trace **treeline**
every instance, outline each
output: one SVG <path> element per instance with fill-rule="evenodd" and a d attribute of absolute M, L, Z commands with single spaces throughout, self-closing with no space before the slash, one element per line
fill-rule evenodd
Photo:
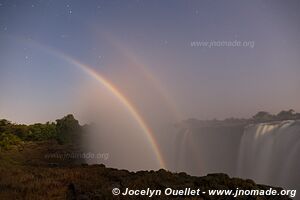
<path fill-rule="evenodd" d="M 259 112 L 251 118 L 256 122 L 269 122 L 274 121 L 291 120 L 295 120 L 300 119 L 300 113 L 297 113 L 292 109 L 286 111 L 284 110 L 275 115 L 273 114 L 271 114 L 265 111 L 261 111 Z"/>
<path fill-rule="evenodd" d="M 269 114 L 271 113 L 265 111 L 261 111 L 257 113 L 252 117 L 247 119 L 243 118 L 227 118 L 223 120 L 214 119 L 212 120 L 206 120 L 190 119 L 186 120 L 181 123 L 176 124 L 176 126 L 181 127 L 187 126 L 190 127 L 204 127 L 209 126 L 207 127 L 214 126 L 229 126 L 234 125 L 232 126 L 241 125 L 245 125 L 253 123 L 260 123 L 277 121 L 290 120 L 300 120 L 300 113 L 297 113 L 292 109 L 288 110 L 285 110 L 281 111 L 277 114 Z"/>
<path fill-rule="evenodd" d="M 61 119 L 59 119 L 54 122 L 48 122 L 44 124 L 38 123 L 30 125 L 18 124 L 13 123 L 5 119 L 0 120 L 0 149 L 8 149 L 11 145 L 15 145 L 19 144 L 23 141 L 35 141 L 56 140 L 60 144 L 68 143 L 79 137 L 83 131 L 84 127 L 79 124 L 72 114 L 66 116 Z"/>

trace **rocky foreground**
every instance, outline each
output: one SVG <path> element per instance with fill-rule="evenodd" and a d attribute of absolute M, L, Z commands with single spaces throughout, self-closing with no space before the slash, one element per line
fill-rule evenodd
<path fill-rule="evenodd" d="M 244 180 L 236 178 L 231 178 L 224 174 L 212 174 L 202 177 L 196 177 L 190 176 L 185 173 L 172 173 L 165 170 L 130 172 L 126 170 L 120 170 L 107 168 L 103 165 L 93 165 L 79 164 L 83 161 L 79 159 L 70 159 L 50 158 L 46 156 L 52 153 L 60 154 L 73 152 L 77 149 L 70 145 L 60 145 L 53 141 L 49 142 L 31 142 L 22 144 L 11 149 L 0 152 L 0 199 L 26 199 L 30 200 L 39 199 L 97 199 L 101 200 L 110 199 L 150 199 L 148 196 L 127 196 L 119 195 L 115 196 L 111 193 L 113 188 L 119 188 L 121 192 L 125 192 L 127 188 L 134 190 L 143 190 L 148 188 L 152 190 L 159 190 L 163 191 L 167 188 L 171 188 L 174 190 L 181 190 L 186 188 L 195 189 L 206 191 L 213 189 L 223 189 L 236 190 L 236 188 L 252 190 L 257 189 L 263 189 L 267 190 L 271 187 L 256 184 L 251 180 Z M 153 195 L 151 199 L 203 199 L 207 200 L 214 199 L 251 199 L 262 200 L 266 199 L 279 200 L 289 199 L 288 197 L 278 196 L 240 196 L 236 197 L 230 196 L 211 196 L 207 194 L 200 193 L 199 195 L 186 196 L 182 195 L 171 196 L 161 195 Z"/>

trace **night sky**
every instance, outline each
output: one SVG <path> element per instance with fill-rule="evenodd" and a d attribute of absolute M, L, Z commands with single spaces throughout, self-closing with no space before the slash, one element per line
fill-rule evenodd
<path fill-rule="evenodd" d="M 134 1 L 58 0 L 0 0 L 0 117 L 24 123 L 53 120 L 68 113 L 73 113 L 84 121 L 85 116 L 83 110 L 88 110 L 95 106 L 104 106 L 103 112 L 118 112 L 114 106 L 109 106 L 113 96 L 100 85 L 95 83 L 90 76 L 64 59 L 62 55 L 66 55 L 92 68 L 116 86 L 131 102 L 148 121 L 155 120 L 157 115 L 167 117 L 176 115 L 178 120 L 192 117 L 203 119 L 234 117 L 249 117 L 261 110 L 276 113 L 283 109 L 294 109 L 300 112 L 300 21 L 300 2 L 296 0 L 283 1 L 269 0 L 242 1 L 238 0 L 220 1 L 164 1 L 154 0 L 148 1 L 138 0 Z M 238 41 L 247 45 L 235 47 L 229 46 L 192 46 L 192 42 L 208 42 L 227 42 Z M 90 99 L 99 100 L 95 102 Z"/>

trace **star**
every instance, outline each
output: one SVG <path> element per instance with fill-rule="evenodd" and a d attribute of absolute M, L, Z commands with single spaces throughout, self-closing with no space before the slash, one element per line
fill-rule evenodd
<path fill-rule="evenodd" d="M 160 43 L 160 45 L 168 45 L 168 40 L 161 40 Z"/>
<path fill-rule="evenodd" d="M 69 10 L 69 14 L 72 14 L 72 10 Z"/>
<path fill-rule="evenodd" d="M 63 34 L 59 37 L 64 38 L 68 37 L 66 36 L 68 35 Z"/>
<path fill-rule="evenodd" d="M 95 61 L 98 63 L 104 62 L 103 61 L 104 56 L 99 55 L 97 60 Z"/>
<path fill-rule="evenodd" d="M 25 63 L 31 63 L 32 61 L 32 57 L 27 55 L 25 57 Z"/>

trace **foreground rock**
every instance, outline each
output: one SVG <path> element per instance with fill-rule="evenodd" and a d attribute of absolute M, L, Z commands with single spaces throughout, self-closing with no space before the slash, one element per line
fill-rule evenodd
<path fill-rule="evenodd" d="M 233 195 L 229 196 L 213 196 L 208 194 L 208 190 L 219 189 L 235 191 L 237 188 L 251 190 L 267 190 L 271 187 L 256 184 L 250 180 L 244 180 L 236 178 L 231 178 L 224 174 L 213 174 L 202 177 L 196 177 L 190 176 L 184 173 L 172 173 L 164 170 L 131 172 L 124 170 L 120 170 L 107 168 L 103 165 L 94 165 L 78 164 L 83 161 L 79 159 L 69 159 L 57 157 L 45 156 L 53 154 L 58 155 L 71 153 L 78 149 L 70 145 L 61 145 L 51 142 L 47 142 L 33 143 L 31 142 L 4 152 L 0 152 L 0 199 L 26 199 L 30 200 L 39 199 L 97 199 L 101 200 L 112 199 L 149 199 L 149 195 L 137 196 L 125 196 L 121 195 L 113 196 L 112 191 L 115 188 L 119 188 L 121 192 L 125 192 L 127 187 L 131 190 L 148 190 L 162 191 L 162 195 L 153 195 L 151 199 L 201 199 L 205 200 L 216 199 L 243 199 L 264 200 L 268 199 L 277 200 L 284 200 L 290 198 L 281 196 L 239 196 L 235 198 Z M 163 193 L 166 188 L 170 188 L 174 190 L 181 190 L 187 188 L 204 191 L 207 193 L 201 193 L 198 195 L 165 196 Z M 281 191 L 278 187 L 276 190 Z"/>

